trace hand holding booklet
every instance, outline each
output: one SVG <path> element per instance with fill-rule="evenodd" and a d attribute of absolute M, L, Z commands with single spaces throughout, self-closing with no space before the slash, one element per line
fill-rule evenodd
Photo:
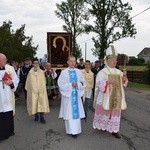
<path fill-rule="evenodd" d="M 12 79 L 11 75 L 6 72 L 5 73 L 2 79 L 4 81 L 8 80 L 12 80 Z"/>

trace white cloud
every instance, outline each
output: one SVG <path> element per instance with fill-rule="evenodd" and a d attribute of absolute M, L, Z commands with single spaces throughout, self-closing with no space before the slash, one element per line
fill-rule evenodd
<path fill-rule="evenodd" d="M 26 35 L 30 36 L 33 35 L 33 41 L 35 45 L 39 45 L 39 49 L 37 53 L 38 57 L 44 56 L 45 53 L 47 53 L 47 45 L 46 40 L 47 32 L 57 32 L 62 31 L 62 26 L 64 22 L 56 17 L 54 13 L 54 10 L 56 10 L 56 3 L 60 3 L 62 1 L 60 0 L 1 0 L 0 5 L 0 25 L 2 25 L 3 21 L 8 20 L 12 21 L 13 25 L 13 29 L 19 28 L 23 24 L 27 25 L 26 26 Z M 118 41 L 119 42 L 114 43 L 118 52 L 121 53 L 125 53 L 128 55 L 132 55 L 136 56 L 144 47 L 150 47 L 150 40 L 149 36 L 150 26 L 150 18 L 149 20 L 150 13 L 150 9 L 145 12 L 134 18 L 133 17 L 133 21 L 135 24 L 138 32 L 135 39 L 130 38 L 126 38 Z M 96 58 L 92 55 L 91 48 L 93 48 L 93 44 L 92 40 L 89 40 L 92 38 L 93 34 L 89 34 L 91 35 L 85 35 L 78 37 L 78 41 L 82 49 L 83 55 L 84 58 L 85 56 L 85 40 L 87 43 L 87 53 L 86 58 L 92 60 L 93 62 Z M 150 6 L 150 1 L 148 0 L 135 0 L 137 1 L 131 0 L 123 0 L 123 2 L 125 2 L 129 1 L 130 2 L 133 8 L 133 12 L 132 10 L 131 16 L 135 16 L 137 14 Z"/>
<path fill-rule="evenodd" d="M 114 43 L 114 45 L 116 48 L 118 52 L 118 53 L 122 53 L 126 54 L 130 56 L 136 56 L 138 55 L 140 51 L 144 49 L 144 47 L 150 47 L 150 40 L 149 36 L 150 26 L 150 21 L 149 17 L 150 13 L 150 9 L 146 11 L 139 15 L 134 18 L 133 19 L 133 23 L 134 23 L 137 30 L 137 34 L 135 35 L 135 39 L 133 38 L 125 38 L 118 41 Z M 143 0 L 141 3 L 141 0 L 135 0 L 137 1 L 131 0 L 123 0 L 123 2 L 127 2 L 128 1 L 131 5 L 133 9 L 131 13 L 131 17 L 132 17 L 138 14 L 147 8 L 150 7 L 150 1 L 148 0 Z M 91 56 L 92 54 L 90 51 L 90 50 L 93 46 L 93 44 L 91 40 L 88 39 L 91 37 L 87 36 L 81 37 L 80 36 L 81 42 L 81 44 L 80 44 L 83 50 L 84 53 L 85 49 L 85 42 L 83 43 L 82 41 L 86 41 L 87 38 L 87 48 L 90 54 L 87 55 L 93 60 L 93 59 L 97 59 L 95 57 Z"/>

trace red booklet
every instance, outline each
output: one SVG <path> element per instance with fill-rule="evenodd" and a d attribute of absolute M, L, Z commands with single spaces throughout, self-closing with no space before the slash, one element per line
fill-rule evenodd
<path fill-rule="evenodd" d="M 12 77 L 10 75 L 10 73 L 9 75 L 6 71 L 2 79 L 4 81 L 8 80 L 12 80 Z"/>

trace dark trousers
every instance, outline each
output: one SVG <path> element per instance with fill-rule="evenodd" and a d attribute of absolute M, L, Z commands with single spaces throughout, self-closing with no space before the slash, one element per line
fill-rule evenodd
<path fill-rule="evenodd" d="M 25 101 L 27 98 L 27 91 L 24 89 Z"/>
<path fill-rule="evenodd" d="M 44 113 L 43 112 L 39 112 L 35 114 L 35 118 L 42 119 L 44 118 Z"/>
<path fill-rule="evenodd" d="M 83 106 L 84 106 L 85 115 L 87 118 L 87 113 L 89 108 L 90 100 L 92 99 L 88 98 L 85 98 L 85 101 Z"/>
<path fill-rule="evenodd" d="M 10 137 L 8 136 L 11 136 L 14 132 L 14 122 L 13 111 L 8 111 L 10 112 L 1 112 L 0 115 L 0 140 L 4 140 L 8 138 Z"/>

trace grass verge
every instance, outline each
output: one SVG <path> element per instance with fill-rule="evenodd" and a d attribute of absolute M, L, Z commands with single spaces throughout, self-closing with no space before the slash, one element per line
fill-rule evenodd
<path fill-rule="evenodd" d="M 148 67 L 146 66 L 125 66 L 126 70 L 129 71 L 144 71 L 148 70 Z M 124 69 L 124 66 L 119 66 L 119 69 L 122 70 Z"/>
<path fill-rule="evenodd" d="M 150 91 L 150 85 L 142 84 L 133 82 L 129 82 L 128 84 L 128 88 L 129 87 L 137 89 Z"/>

